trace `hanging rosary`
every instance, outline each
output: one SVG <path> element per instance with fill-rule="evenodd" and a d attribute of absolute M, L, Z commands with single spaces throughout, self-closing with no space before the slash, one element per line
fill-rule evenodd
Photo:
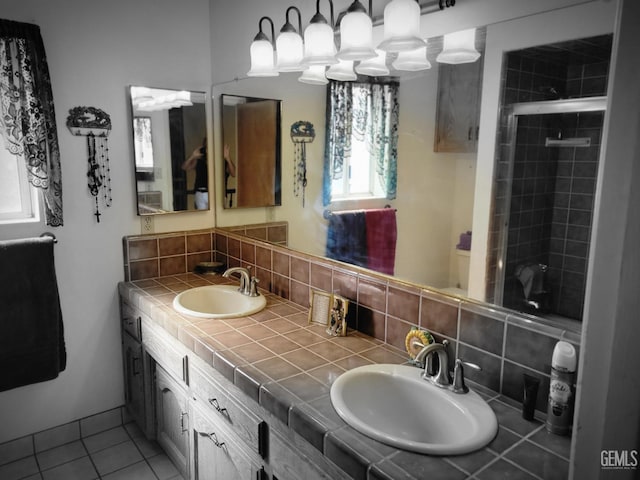
<path fill-rule="evenodd" d="M 94 107 L 75 107 L 69 111 L 69 115 L 67 119 L 67 126 L 73 135 L 87 137 L 88 168 L 87 175 L 88 190 L 95 199 L 95 216 L 98 224 L 100 221 L 99 197 L 102 191 L 105 207 L 110 207 L 112 203 L 112 195 L 108 145 L 107 138 L 111 128 L 111 123 L 109 115 L 103 111 Z"/>
<path fill-rule="evenodd" d="M 312 142 L 315 137 L 314 125 L 307 121 L 297 121 L 291 125 L 290 135 L 294 145 L 294 194 L 297 198 L 302 193 L 302 206 L 305 207 L 305 189 L 307 184 L 306 151 L 306 144 Z"/>

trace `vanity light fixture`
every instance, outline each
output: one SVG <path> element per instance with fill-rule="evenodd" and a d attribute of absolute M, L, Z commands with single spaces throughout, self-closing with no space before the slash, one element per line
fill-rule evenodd
<path fill-rule="evenodd" d="M 354 0 L 348 9 L 346 14 L 340 21 L 340 38 L 341 46 L 336 58 L 343 60 L 364 60 L 375 57 L 376 53 L 373 47 L 373 30 L 372 21 L 370 17 L 372 0 L 369 0 L 369 14 L 367 14 L 365 8 L 359 0 Z"/>
<path fill-rule="evenodd" d="M 300 82 L 315 85 L 324 85 L 328 83 L 328 80 L 325 74 L 325 65 L 312 65 L 308 67 L 298 79 Z"/>
<path fill-rule="evenodd" d="M 326 19 L 320 12 L 320 0 L 316 0 L 316 13 L 312 18 L 309 24 L 304 31 L 304 51 L 303 64 L 308 66 L 317 65 L 327 65 L 337 63 L 336 54 L 336 48 L 334 38 L 334 9 L 332 0 L 328 0 L 330 6 L 331 24 L 328 23 Z"/>
<path fill-rule="evenodd" d="M 426 42 L 420 31 L 421 13 L 432 8 L 442 10 L 455 5 L 455 0 L 435 0 L 424 6 L 420 5 L 419 0 L 392 0 L 384 7 L 383 28 L 383 41 L 375 48 L 373 41 L 372 0 L 368 0 L 368 13 L 360 0 L 353 0 L 349 8 L 338 16 L 338 26 L 334 19 L 334 6 L 332 0 L 327 0 L 330 8 L 330 22 L 320 13 L 320 0 L 316 0 L 316 11 L 302 34 L 300 9 L 292 6 L 286 10 L 286 21 L 275 41 L 273 23 L 269 17 L 262 17 L 259 22 L 259 31 L 251 45 L 251 68 L 247 76 L 276 76 L 281 72 L 303 71 L 298 81 L 314 84 L 327 84 L 327 78 L 346 81 L 355 80 L 356 73 L 373 76 L 388 75 L 389 69 L 386 64 L 387 57 L 396 71 L 416 71 L 432 67 L 426 56 Z M 473 61 L 480 55 L 472 46 L 473 53 L 458 46 L 458 38 L 455 34 L 445 37 L 445 48 L 451 43 L 450 49 L 440 54 L 437 61 L 448 63 L 461 63 Z M 263 31 L 261 23 L 266 20 L 271 23 L 271 41 Z M 290 23 L 289 14 L 294 9 L 298 15 L 298 30 Z M 340 43 L 340 50 L 336 50 L 336 37 Z"/>
<path fill-rule="evenodd" d="M 426 41 L 421 37 L 420 30 L 420 7 L 418 2 L 414 0 L 393 0 L 384 8 L 384 39 L 378 48 L 388 52 L 401 52 L 414 50 L 425 45 Z"/>
<path fill-rule="evenodd" d="M 249 76 L 263 77 L 278 76 L 278 72 L 275 67 L 274 60 L 274 47 L 273 43 L 274 35 L 274 25 L 272 20 L 268 16 L 263 16 L 259 21 L 259 32 L 255 37 L 250 47 L 251 63 L 251 68 L 247 74 Z M 268 20 L 271 27 L 271 41 L 262 30 L 262 21 Z"/>
<path fill-rule="evenodd" d="M 481 55 L 475 48 L 475 35 L 476 29 L 473 28 L 444 35 L 443 48 L 441 53 L 437 56 L 436 61 L 440 63 L 456 64 L 469 63 L 475 62 Z"/>
<path fill-rule="evenodd" d="M 354 60 L 339 60 L 339 63 L 330 66 L 327 70 L 325 74 L 327 78 L 340 81 L 354 81 L 358 78 L 354 70 Z"/>
<path fill-rule="evenodd" d="M 298 8 L 294 6 L 290 6 L 286 11 L 286 21 L 281 29 L 276 41 L 276 56 L 277 58 L 276 67 L 279 72 L 304 71 L 302 62 L 304 51 L 303 40 L 301 36 L 302 29 L 301 24 L 301 14 Z M 289 22 L 289 14 L 292 10 L 298 13 L 298 30 Z"/>
<path fill-rule="evenodd" d="M 386 65 L 386 52 L 378 49 L 376 52 L 377 56 L 373 58 L 365 60 L 361 62 L 355 67 L 355 71 L 359 74 L 371 76 L 382 76 L 389 75 L 390 71 Z"/>
<path fill-rule="evenodd" d="M 392 63 L 392 67 L 397 70 L 408 71 L 417 71 L 430 69 L 432 65 L 427 58 L 427 47 L 426 45 L 410 51 L 399 52 L 397 58 Z"/>

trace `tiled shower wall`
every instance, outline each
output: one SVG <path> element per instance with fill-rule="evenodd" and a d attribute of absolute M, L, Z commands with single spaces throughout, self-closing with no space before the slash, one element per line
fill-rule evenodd
<path fill-rule="evenodd" d="M 404 351 L 405 336 L 412 326 L 419 326 L 432 332 L 438 341 L 449 340 L 450 358 L 459 357 L 482 366 L 482 372 L 466 371 L 469 378 L 517 401 L 522 401 L 523 372 L 541 379 L 537 408 L 544 413 L 548 394 L 550 363 L 553 347 L 563 333 L 560 329 L 536 318 L 483 304 L 446 295 L 439 292 L 356 267 L 305 254 L 221 229 L 203 231 L 124 237 L 125 278 L 132 281 L 155 277 L 167 270 L 169 245 L 180 259 L 170 263 L 184 268 L 180 271 L 173 271 L 169 276 L 190 273 L 198 261 L 219 260 L 230 266 L 249 266 L 260 281 L 260 286 L 304 307 L 309 307 L 309 297 L 312 289 L 338 293 L 350 300 L 348 320 L 350 327 L 383 341 L 392 347 Z M 572 332 L 564 332 L 564 338 L 579 346 L 580 335 Z"/>
<path fill-rule="evenodd" d="M 490 230 L 488 263 L 487 298 L 491 301 L 498 297 L 495 273 L 501 260 L 499 246 L 506 213 L 510 210 L 503 305 L 523 309 L 522 287 L 512 275 L 517 264 L 532 262 L 550 265 L 547 277 L 551 311 L 562 316 L 581 320 L 582 314 L 592 211 L 603 117 L 602 113 L 582 113 L 569 115 L 520 116 L 512 171 L 509 167 L 508 117 L 502 115 L 499 136 L 500 149 L 496 152 L 496 171 L 493 216 Z M 606 95 L 609 61 L 589 61 L 575 51 L 572 55 L 558 49 L 558 57 L 553 61 L 519 52 L 506 54 L 506 68 L 503 73 L 502 105 L 553 99 Z M 544 148 L 544 137 L 557 135 L 560 130 L 564 138 L 588 135 L 592 139 L 591 148 Z M 606 43 L 599 37 L 600 47 L 606 49 Z"/>

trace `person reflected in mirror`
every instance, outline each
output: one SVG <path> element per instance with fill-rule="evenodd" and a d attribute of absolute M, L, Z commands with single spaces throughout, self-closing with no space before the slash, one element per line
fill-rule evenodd
<path fill-rule="evenodd" d="M 231 160 L 230 155 L 230 148 L 228 144 L 225 144 L 223 148 L 223 157 L 225 164 L 225 173 L 224 177 L 225 191 L 225 201 L 227 207 L 233 207 L 233 195 L 237 190 L 230 185 L 230 177 L 236 177 L 236 167 L 235 163 Z"/>
<path fill-rule="evenodd" d="M 198 210 L 209 210 L 208 185 L 207 148 L 207 138 L 205 137 L 202 142 L 202 145 L 194 150 L 187 160 L 182 164 L 182 169 L 185 171 L 195 170 L 194 194 L 195 196 L 195 208 Z"/>

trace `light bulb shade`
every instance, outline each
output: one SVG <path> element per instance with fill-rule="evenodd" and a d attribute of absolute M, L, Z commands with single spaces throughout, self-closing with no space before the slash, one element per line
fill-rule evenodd
<path fill-rule="evenodd" d="M 337 63 L 333 28 L 326 23 L 310 23 L 304 31 L 304 54 L 303 63 L 306 65 L 327 65 Z"/>
<path fill-rule="evenodd" d="M 336 57 L 341 60 L 363 60 L 377 56 L 373 47 L 373 37 L 372 22 L 369 16 L 365 12 L 355 11 L 345 15 L 341 21 L 340 26 L 340 34 L 341 48 Z"/>
<path fill-rule="evenodd" d="M 341 81 L 354 81 L 358 78 L 354 71 L 353 64 L 353 60 L 339 60 L 339 63 L 330 66 L 326 72 L 325 76 L 329 79 Z"/>
<path fill-rule="evenodd" d="M 437 56 L 436 61 L 440 63 L 456 64 L 469 63 L 474 62 L 480 57 L 480 53 L 475 48 L 475 29 L 469 29 L 445 35 L 444 39 L 442 52 Z"/>
<path fill-rule="evenodd" d="M 306 68 L 302 65 L 303 53 L 303 41 L 301 36 L 295 32 L 281 32 L 276 39 L 276 56 L 277 58 L 276 69 L 281 72 L 303 71 Z"/>
<path fill-rule="evenodd" d="M 377 47 L 388 52 L 397 52 L 414 50 L 426 44 L 420 33 L 420 7 L 415 0 L 393 0 L 384 8 L 384 35 L 382 43 Z"/>
<path fill-rule="evenodd" d="M 355 71 L 360 74 L 371 76 L 383 76 L 389 74 L 389 70 L 386 65 L 386 52 L 380 50 L 376 50 L 377 56 L 373 58 L 365 60 L 361 62 L 355 67 Z"/>
<path fill-rule="evenodd" d="M 278 73 L 274 66 L 274 53 L 272 45 L 268 40 L 254 40 L 250 46 L 251 64 L 251 68 L 247 75 L 250 76 L 264 77 L 269 76 L 277 76 Z"/>
<path fill-rule="evenodd" d="M 427 47 L 425 46 L 411 51 L 399 52 L 397 57 L 392 64 L 393 68 L 397 70 L 410 71 L 416 71 L 425 70 L 431 68 L 431 64 L 427 58 Z"/>
<path fill-rule="evenodd" d="M 325 65 L 313 65 L 308 67 L 298 79 L 300 82 L 315 85 L 323 85 L 329 83 L 325 75 Z"/>

